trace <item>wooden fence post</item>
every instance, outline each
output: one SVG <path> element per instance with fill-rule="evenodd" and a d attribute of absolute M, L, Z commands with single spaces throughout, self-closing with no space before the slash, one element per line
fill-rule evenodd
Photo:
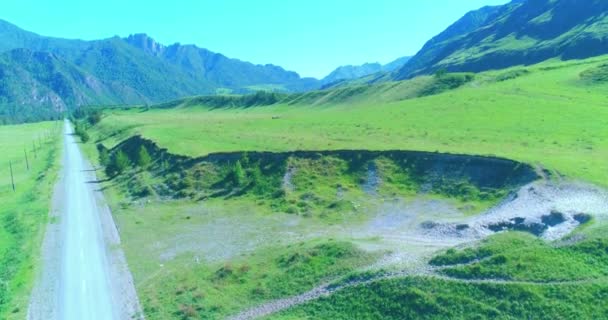
<path fill-rule="evenodd" d="M 26 162 L 26 167 L 28 171 L 30 170 L 29 161 L 27 156 L 27 152 L 25 147 L 24 149 L 24 153 Z"/>
<path fill-rule="evenodd" d="M 15 193 L 16 189 L 15 191 L 15 185 L 14 180 L 12 167 L 12 163 L 9 159 L 9 165 L 11 177 L 11 180 L 12 188 Z"/>

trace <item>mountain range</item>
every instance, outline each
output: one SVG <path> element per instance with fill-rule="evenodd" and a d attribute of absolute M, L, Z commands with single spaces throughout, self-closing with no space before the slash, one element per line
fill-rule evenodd
<path fill-rule="evenodd" d="M 409 56 L 405 56 L 397 59 L 387 64 L 383 65 L 379 63 L 366 63 L 362 65 L 355 66 L 351 65 L 341 66 L 332 72 L 327 76 L 321 80 L 322 85 L 326 86 L 335 84 L 335 83 L 346 80 L 351 80 L 368 76 L 378 73 L 387 72 L 392 72 L 404 66 L 408 62 L 411 57 Z"/>
<path fill-rule="evenodd" d="M 415 56 L 401 58 L 387 65 L 376 63 L 340 67 L 322 80 L 301 77 L 296 73 L 274 65 L 258 65 L 232 58 L 192 45 L 175 44 L 167 46 L 159 43 L 145 34 L 137 34 L 124 38 L 117 37 L 93 41 L 71 40 L 42 36 L 19 28 L 0 19 L 0 122 L 20 122 L 50 117 L 70 107 L 89 105 L 123 105 L 159 103 L 187 96 L 250 92 L 262 90 L 285 92 L 296 92 L 401 80 L 435 72 L 443 69 L 450 72 L 475 72 L 537 63 L 551 58 L 570 59 L 585 58 L 608 53 L 608 0 L 514 0 L 507 4 L 499 6 L 488 6 L 468 13 L 445 30 L 427 42 Z"/>
<path fill-rule="evenodd" d="M 499 6 L 489 6 L 468 13 L 462 18 L 425 44 L 423 48 L 394 75 L 393 80 L 400 80 L 423 74 L 428 74 L 438 70 L 476 72 L 513 66 L 534 64 L 551 58 L 572 59 L 580 59 L 608 53 L 608 0 L 515 0 L 507 4 Z"/>
<path fill-rule="evenodd" d="M 274 65 L 257 65 L 228 57 L 193 45 L 174 44 L 166 47 L 144 34 L 132 35 L 126 38 L 116 37 L 94 41 L 70 40 L 43 36 L 23 30 L 5 21 L 0 20 L 0 117 L 5 120 L 24 121 L 45 117 L 73 106 L 91 105 L 142 104 L 157 103 L 193 95 L 224 93 L 244 93 L 264 89 L 293 92 L 305 91 L 318 88 L 321 83 L 317 79 L 301 77 L 296 73 Z"/>

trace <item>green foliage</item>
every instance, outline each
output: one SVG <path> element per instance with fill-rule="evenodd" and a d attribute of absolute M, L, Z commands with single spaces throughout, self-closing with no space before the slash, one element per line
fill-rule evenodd
<path fill-rule="evenodd" d="M 108 150 L 102 145 L 98 145 L 98 149 L 99 155 L 98 159 L 100 164 L 105 167 L 106 167 L 111 164 L 111 159 Z"/>
<path fill-rule="evenodd" d="M 40 242 L 47 222 L 52 191 L 56 181 L 60 150 L 59 146 L 61 123 L 45 122 L 41 123 L 13 126 L 0 126 L 0 145 L 2 145 L 2 157 L 0 157 L 0 167 L 7 168 L 0 173 L 0 180 L 5 181 L 0 186 L 0 264 L 0 319 L 22 319 L 27 317 L 28 302 L 37 269 L 34 267 L 39 260 Z M 23 155 L 23 145 L 29 144 L 36 140 L 38 157 L 29 157 L 30 170 L 26 170 Z M 10 183 L 9 162 L 12 162 L 16 191 L 13 191 Z M 52 132 L 52 139 L 45 138 L 38 140 L 40 136 L 47 135 Z"/>
<path fill-rule="evenodd" d="M 608 242 L 603 240 L 586 240 L 571 246 L 555 247 L 531 235 L 513 232 L 509 232 L 491 237 L 476 248 L 468 248 L 460 251 L 450 250 L 443 254 L 435 257 L 430 262 L 434 264 L 447 266 L 465 262 L 469 265 L 448 268 L 444 272 L 448 275 L 460 278 L 478 278 L 483 279 L 490 278 L 509 279 L 531 281 L 558 281 L 597 278 L 608 276 Z"/>
<path fill-rule="evenodd" d="M 235 185 L 241 187 L 245 185 L 246 181 L 246 176 L 245 171 L 244 171 L 240 160 L 237 160 L 232 171 L 233 181 Z"/>
<path fill-rule="evenodd" d="M 589 81 L 593 83 L 597 83 L 599 84 L 608 82 L 608 64 L 603 64 L 596 67 L 591 68 L 581 72 L 580 76 L 582 80 Z"/>
<path fill-rule="evenodd" d="M 137 159 L 137 163 L 139 167 L 144 168 L 144 169 L 149 167 L 152 162 L 152 158 L 149 153 L 146 147 L 142 145 L 139 150 Z"/>
<path fill-rule="evenodd" d="M 110 165 L 106 167 L 106 173 L 110 176 L 114 176 L 123 173 L 131 164 L 129 159 L 127 155 L 121 149 L 111 157 L 111 161 Z"/>
<path fill-rule="evenodd" d="M 83 143 L 87 143 L 90 139 L 90 137 L 88 133 L 86 132 L 88 131 L 82 131 L 82 133 L 81 131 L 79 135 L 81 139 L 81 140 Z"/>
<path fill-rule="evenodd" d="M 437 79 L 444 77 L 448 73 L 447 69 L 443 68 L 436 70 L 434 74 L 435 78 L 439 78 Z"/>
<path fill-rule="evenodd" d="M 88 120 L 89 124 L 93 126 L 99 123 L 102 119 L 102 114 L 101 110 L 92 110 L 87 117 L 87 122 Z"/>
<path fill-rule="evenodd" d="M 475 76 L 470 73 L 450 73 L 438 72 L 435 77 L 433 82 L 429 86 L 425 88 L 421 91 L 421 96 L 426 96 L 438 94 L 446 91 L 455 89 L 473 80 Z"/>
<path fill-rule="evenodd" d="M 241 259 L 234 259 L 228 263 L 203 264 L 184 269 L 178 269 L 176 265 L 169 264 L 165 267 L 166 271 L 159 275 L 159 280 L 142 288 L 140 296 L 143 300 L 146 317 L 150 319 L 163 319 L 172 318 L 174 314 L 181 314 L 186 307 L 192 311 L 191 316 L 195 318 L 224 318 L 234 314 L 246 307 L 255 305 L 265 301 L 286 297 L 305 292 L 324 280 L 341 276 L 353 272 L 357 268 L 375 260 L 376 256 L 360 250 L 352 243 L 336 241 L 314 241 L 307 243 L 301 243 L 286 247 L 272 246 Z"/>
<path fill-rule="evenodd" d="M 78 136 L 79 136 L 81 140 L 83 143 L 87 143 L 90 139 L 90 137 L 86 129 L 84 124 L 78 121 L 76 121 L 75 124 L 75 128 L 74 133 Z"/>
<path fill-rule="evenodd" d="M 424 278 L 412 278 L 384 280 L 367 285 L 347 288 L 330 296 L 298 306 L 267 318 L 275 320 L 302 319 L 361 319 L 365 320 L 378 319 L 427 319 L 431 320 L 452 319 L 589 319 L 603 318 L 608 311 L 606 304 L 596 302 L 608 292 L 608 285 L 604 282 L 593 284 L 547 286 L 522 285 L 470 284 Z"/>
<path fill-rule="evenodd" d="M 432 265 L 439 266 L 462 264 L 470 263 L 476 260 L 483 259 L 493 254 L 492 250 L 485 247 L 473 249 L 474 248 L 466 248 L 461 251 L 457 251 L 454 249 L 448 249 L 445 253 L 436 256 L 431 259 L 429 263 Z"/>
<path fill-rule="evenodd" d="M 500 81 L 499 82 L 511 80 L 526 75 L 530 73 L 530 71 L 526 69 L 513 69 L 515 70 L 511 70 L 500 73 L 496 78 L 496 81 Z"/>

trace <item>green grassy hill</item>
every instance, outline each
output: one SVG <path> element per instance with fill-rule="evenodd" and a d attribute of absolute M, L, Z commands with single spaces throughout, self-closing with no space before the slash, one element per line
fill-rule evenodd
<path fill-rule="evenodd" d="M 485 70 L 506 68 L 511 66 L 537 63 L 551 58 L 580 59 L 607 53 L 607 21 L 608 3 L 600 0 L 516 0 L 502 6 L 486 7 L 469 13 L 450 27 L 427 43 L 419 53 L 415 56 L 395 75 L 395 79 L 404 79 L 415 75 L 429 73 L 439 69 L 447 69 L 451 71 L 462 71 L 477 72 Z"/>
<path fill-rule="evenodd" d="M 192 95 L 222 92 L 245 93 L 260 89 L 287 92 L 299 92 L 319 87 L 318 79 L 301 78 L 298 74 L 273 65 L 258 65 L 232 58 L 191 45 L 176 44 L 167 46 L 158 43 L 146 35 L 140 34 L 123 39 L 118 37 L 93 41 L 71 40 L 41 36 L 21 29 L 5 21 L 0 20 L 0 51 L 3 55 L 0 76 L 3 86 L 0 92 L 0 111 L 5 121 L 18 122 L 27 120 L 46 119 L 56 110 L 62 111 L 80 106 L 97 105 L 125 105 L 158 103 Z M 46 56 L 43 60 L 30 58 Z"/>
<path fill-rule="evenodd" d="M 608 155 L 605 89 L 608 84 L 598 75 L 605 72 L 606 57 L 568 62 L 548 62 L 526 68 L 517 68 L 478 74 L 459 88 L 432 95 L 422 94 L 441 85 L 441 80 L 431 77 L 423 77 L 406 81 L 284 96 L 217 97 L 188 99 L 150 109 L 116 110 L 108 111 L 99 129 L 101 141 L 110 146 L 133 134 L 140 134 L 174 153 L 195 156 L 228 151 L 264 151 L 354 149 L 386 150 L 391 149 L 434 151 L 500 156 L 540 165 L 570 177 L 605 185 L 608 180 L 608 167 L 604 160 Z"/>
<path fill-rule="evenodd" d="M 530 66 L 471 74 L 424 76 L 402 81 L 298 94 L 259 93 L 247 96 L 194 97 L 148 108 L 105 108 L 101 121 L 88 129 L 92 141 L 83 146 L 91 159 L 111 164 L 121 151 L 128 160 L 121 174 L 112 173 L 103 186 L 120 229 L 126 254 L 148 319 L 226 317 L 273 300 L 300 294 L 324 283 L 347 283 L 353 279 L 378 279 L 365 285 L 350 287 L 268 317 L 272 319 L 387 319 L 601 318 L 607 309 L 599 302 L 606 293 L 606 225 L 604 217 L 593 218 L 563 241 L 547 242 L 529 234 L 514 232 L 500 233 L 478 243 L 439 252 L 437 246 L 399 241 L 393 248 L 383 236 L 368 232 L 377 228 L 402 203 L 441 203 L 457 211 L 449 213 L 450 220 L 460 215 L 471 217 L 503 200 L 509 190 L 481 190 L 468 178 L 442 176 L 442 190 L 429 189 L 428 180 L 417 178 L 416 161 L 368 151 L 332 152 L 327 150 L 416 150 L 464 154 L 491 155 L 518 160 L 549 171 L 555 179 L 577 180 L 607 187 L 608 131 L 608 105 L 605 98 L 607 56 L 566 62 L 556 60 Z M 372 268 L 393 250 L 424 259 L 424 266 L 438 268 L 435 276 L 381 278 L 384 271 Z M 433 205 L 419 214 L 423 222 L 435 218 L 441 209 Z M 375 171 L 382 185 L 370 191 L 364 186 L 374 180 Z M 366 156 L 378 154 L 370 168 Z M 151 155 L 152 161 L 140 161 L 142 153 Z M 155 244 L 150 243 L 149 234 L 155 234 Z M 313 150 L 307 153 L 289 152 L 298 150 Z"/>

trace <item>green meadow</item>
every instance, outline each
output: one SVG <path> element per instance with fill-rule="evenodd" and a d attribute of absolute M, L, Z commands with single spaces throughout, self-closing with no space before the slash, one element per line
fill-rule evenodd
<path fill-rule="evenodd" d="M 63 123 L 55 122 L 41 122 L 43 123 L 9 126 L 0 126 L 0 146 L 2 153 L 0 160 L 0 236 L 0 285 L 0 319 L 23 319 L 26 315 L 28 301 L 36 271 L 40 269 L 39 250 L 50 207 L 53 187 L 56 181 L 59 158 L 59 138 Z M 15 192 L 12 188 L 9 161 L 12 165 Z"/>
<path fill-rule="evenodd" d="M 201 156 L 211 153 L 231 151 L 262 151 L 360 149 L 380 150 L 397 149 L 498 156 L 535 164 L 575 179 L 580 179 L 606 186 L 608 179 L 608 103 L 606 96 L 607 82 L 590 80 L 583 75 L 607 62 L 605 57 L 587 60 L 570 62 L 552 61 L 537 65 L 483 73 L 476 75 L 474 80 L 457 89 L 425 97 L 402 94 L 409 84 L 415 86 L 425 79 L 415 79 L 399 83 L 378 85 L 378 90 L 350 89 L 351 98 L 343 98 L 349 103 L 339 103 L 340 99 L 333 99 L 331 103 L 326 103 L 328 94 L 310 93 L 322 97 L 310 103 L 280 103 L 269 106 L 218 108 L 201 105 L 163 109 L 109 110 L 99 126 L 97 138 L 109 147 L 130 135 L 139 134 L 156 142 L 173 153 L 191 156 Z"/>
<path fill-rule="evenodd" d="M 289 95 L 256 95 L 262 102 L 235 96 L 187 99 L 150 108 L 105 108 L 100 122 L 87 129 L 91 139 L 83 148 L 92 161 L 98 163 L 97 143 L 111 149 L 134 135 L 141 135 L 174 154 L 195 157 L 224 152 L 316 150 L 410 150 L 496 156 L 526 162 L 562 177 L 608 186 L 608 104 L 605 78 L 607 57 L 578 61 L 550 61 L 540 64 L 472 75 L 426 76 L 400 82 L 342 88 L 329 91 Z M 354 241 L 352 235 L 334 231 L 353 227 L 369 219 L 367 206 L 352 215 L 351 204 L 368 198 L 359 188 L 361 176 L 328 174 L 334 166 L 327 162 L 321 171 L 300 162 L 293 183 L 310 182 L 310 186 L 301 190 L 296 187 L 287 197 L 287 207 L 275 211 L 271 195 L 229 194 L 219 198 L 195 192 L 197 174 L 212 178 L 223 173 L 203 166 L 165 175 L 162 162 L 155 158 L 156 169 L 131 167 L 124 173 L 103 183 L 123 240 L 123 244 L 145 312 L 149 319 L 164 319 L 172 315 L 186 319 L 224 317 L 270 300 L 302 293 L 323 282 L 336 280 L 375 262 L 385 249 L 377 238 Z M 430 263 L 444 267 L 440 273 L 455 280 L 411 277 L 385 280 L 347 289 L 270 317 L 278 319 L 365 319 L 392 318 L 455 319 L 518 318 L 595 317 L 606 312 L 605 308 L 588 303 L 606 294 L 605 222 L 594 220 L 579 230 L 586 239 L 575 246 L 560 248 L 530 235 L 512 232 L 496 235 L 468 249 L 451 249 L 432 258 Z M 336 197 L 336 180 L 340 189 L 355 190 L 347 195 L 346 209 L 331 217 L 301 214 L 311 200 L 318 199 L 315 209 L 321 210 Z M 379 161 L 379 168 L 390 173 L 379 194 L 387 198 L 406 195 L 416 197 L 416 190 L 399 190 L 407 179 Z M 154 190 L 142 188 L 152 184 L 170 189 L 179 188 L 191 197 L 159 197 Z M 468 201 L 477 208 L 466 214 L 476 214 L 501 199 L 482 202 Z M 517 281 L 512 284 L 465 282 L 487 278 Z M 466 208 L 466 200 L 439 196 L 436 201 L 452 201 Z M 255 168 L 243 167 L 245 177 L 254 177 Z M 146 197 L 134 196 L 132 190 L 146 190 Z M 573 280 L 583 282 L 566 284 L 553 283 Z M 540 285 L 516 282 L 539 281 Z M 383 250 L 360 250 L 361 246 Z"/>

